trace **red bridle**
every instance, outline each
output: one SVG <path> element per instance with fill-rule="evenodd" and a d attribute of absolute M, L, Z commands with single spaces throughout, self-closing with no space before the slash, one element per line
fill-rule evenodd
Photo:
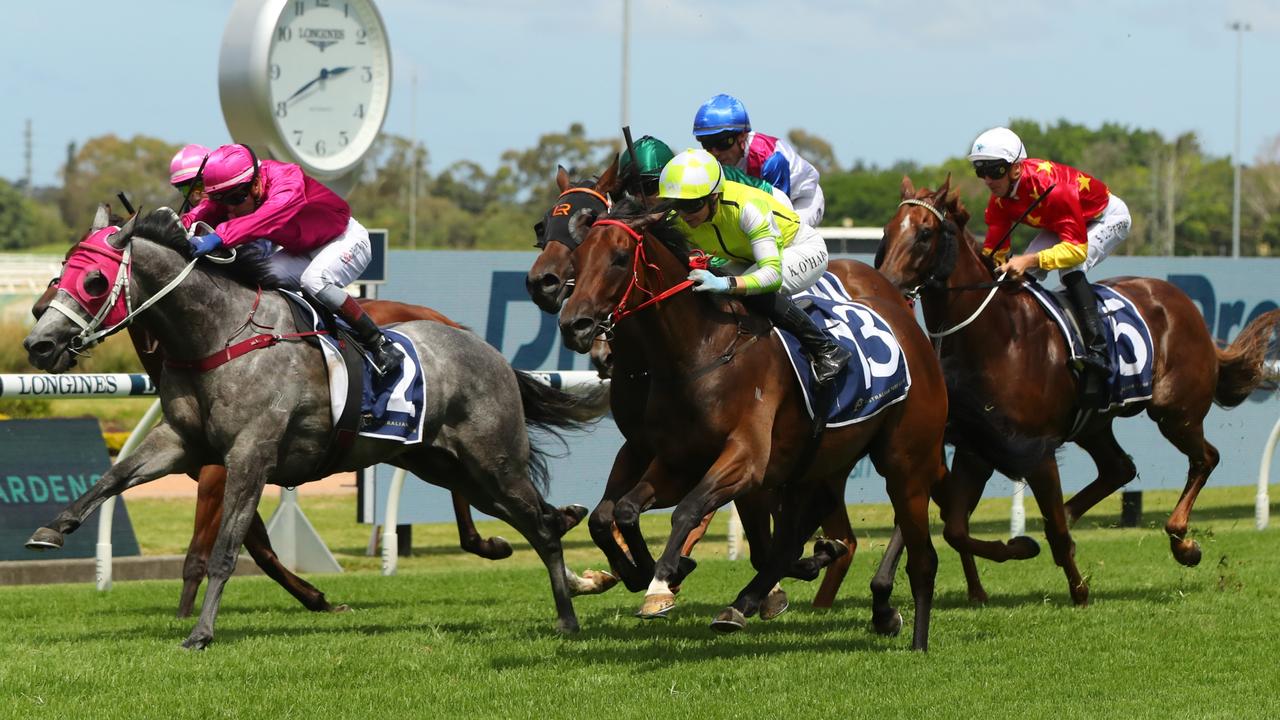
<path fill-rule="evenodd" d="M 640 285 L 639 274 L 643 267 L 649 267 L 661 274 L 661 270 L 646 259 L 644 237 L 624 222 L 608 218 L 595 221 L 592 226 L 611 225 L 621 227 L 637 242 L 633 258 L 632 277 L 617 306 L 606 321 L 610 328 L 624 318 L 693 286 L 693 281 L 687 279 L 657 294 Z M 689 258 L 689 269 L 707 269 L 710 257 L 701 251 L 694 251 Z M 625 307 L 633 290 L 638 290 L 652 297 L 631 308 Z"/>

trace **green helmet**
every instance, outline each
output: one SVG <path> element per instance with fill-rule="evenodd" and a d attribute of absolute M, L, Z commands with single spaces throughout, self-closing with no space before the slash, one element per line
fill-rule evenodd
<path fill-rule="evenodd" d="M 674 156 L 673 151 L 664 142 L 646 134 L 634 143 L 636 162 L 641 177 L 658 178 L 663 168 Z M 625 147 L 619 155 L 619 172 L 623 173 L 623 177 L 629 177 L 629 171 L 631 167 L 631 154 Z"/>

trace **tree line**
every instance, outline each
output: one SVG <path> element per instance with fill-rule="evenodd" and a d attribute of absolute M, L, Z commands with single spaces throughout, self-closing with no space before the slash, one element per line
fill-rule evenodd
<path fill-rule="evenodd" d="M 455 249 L 529 249 L 533 243 L 532 227 L 559 193 L 553 178 L 560 164 L 576 179 L 600 173 L 622 145 L 618 138 L 589 138 L 582 125 L 573 123 L 566 131 L 544 134 L 533 148 L 507 150 L 492 171 L 470 161 L 459 161 L 435 171 L 427 148 L 399 135 L 383 134 L 366 160 L 360 182 L 348 196 L 355 214 L 367 227 L 388 227 L 394 247 Z M 1229 157 L 1207 155 L 1194 132 L 1167 138 L 1156 132 L 1109 123 L 1095 129 L 1063 120 L 1052 125 L 1017 119 L 1009 126 L 1022 137 L 1031 155 L 1073 165 L 1101 179 L 1128 204 L 1135 224 L 1120 253 L 1138 255 L 1224 255 L 1231 246 L 1232 169 Z M 51 253 L 77 239 L 89 225 L 95 205 L 124 189 L 137 206 L 177 205 L 181 200 L 167 183 L 168 161 L 180 146 L 152 137 L 119 138 L 108 134 L 68 148 L 59 186 L 32 188 L 0 180 L 0 250 L 35 249 Z M 828 141 L 798 128 L 787 135 L 795 148 L 820 169 L 827 203 L 825 225 L 881 226 L 895 210 L 902 175 L 910 175 L 917 186 L 936 187 L 949 175 L 973 217 L 971 229 L 981 236 L 987 192 L 960 153 L 934 165 L 906 161 L 882 168 L 859 162 L 842 167 Z M 1280 135 L 1242 173 L 1241 245 L 1243 255 L 1280 255 Z M 677 150 L 690 143 L 689 138 L 667 138 Z"/>

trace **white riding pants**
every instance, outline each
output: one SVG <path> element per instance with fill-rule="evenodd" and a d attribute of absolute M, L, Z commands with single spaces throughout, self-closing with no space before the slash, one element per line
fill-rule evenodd
<path fill-rule="evenodd" d="M 1099 218 L 1086 225 L 1088 243 L 1086 259 L 1078 265 L 1059 269 L 1059 278 L 1068 273 L 1075 271 L 1088 271 L 1111 254 L 1128 235 L 1132 222 L 1127 205 L 1118 197 L 1111 195 L 1108 204 Z M 1057 234 L 1047 231 L 1040 231 L 1028 246 L 1027 253 L 1035 253 L 1058 244 L 1060 240 Z M 1036 269 L 1032 273 L 1042 281 L 1050 271 Z"/>
<path fill-rule="evenodd" d="M 356 280 L 371 261 L 371 247 L 368 231 L 352 217 L 344 233 L 325 244 L 303 255 L 294 255 L 282 250 L 271 256 L 268 263 L 276 278 L 286 287 L 300 288 L 314 298 L 327 286 L 345 287 Z"/>

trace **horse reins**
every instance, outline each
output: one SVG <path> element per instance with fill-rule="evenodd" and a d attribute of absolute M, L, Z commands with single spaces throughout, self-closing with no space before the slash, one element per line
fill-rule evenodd
<path fill-rule="evenodd" d="M 1001 286 L 1017 282 L 1012 280 L 1006 280 L 1008 273 L 1004 272 L 991 283 L 981 283 L 976 285 L 953 287 L 942 287 L 945 291 L 954 292 L 990 288 L 988 295 L 978 307 L 967 319 L 948 329 L 937 333 L 930 331 L 926 328 L 926 332 L 931 338 L 938 339 L 951 335 L 966 327 L 976 320 L 989 304 Z M 1014 230 L 1045 197 L 1056 187 L 1056 183 L 1047 188 L 1043 194 L 1033 200 L 1014 223 L 1010 227 L 997 245 L 993 253 L 997 251 L 1009 241 Z M 909 198 L 900 202 L 899 208 L 908 205 L 923 207 L 938 219 L 941 227 L 945 228 L 947 221 L 945 215 L 934 205 L 923 199 Z M 911 300 L 918 298 L 923 287 L 927 285 L 940 284 L 950 276 L 950 270 L 942 277 L 936 276 L 936 269 L 926 281 L 903 294 Z M 950 242 L 959 242 L 953 238 Z"/>
<path fill-rule="evenodd" d="M 659 293 L 655 294 L 640 285 L 639 274 L 643 267 L 649 267 L 662 274 L 657 267 L 648 261 L 644 248 L 643 237 L 626 223 L 615 219 L 608 218 L 595 221 L 592 226 L 609 225 L 621 227 L 636 241 L 636 249 L 633 255 L 632 277 L 617 306 L 605 321 L 607 326 L 603 332 L 609 332 L 616 323 L 626 317 L 676 294 L 692 286 L 695 282 L 687 279 Z M 706 269 L 709 264 L 709 257 L 700 252 L 689 257 L 689 265 L 691 269 Z M 625 307 L 632 291 L 637 289 L 652 296 L 633 308 Z"/>

